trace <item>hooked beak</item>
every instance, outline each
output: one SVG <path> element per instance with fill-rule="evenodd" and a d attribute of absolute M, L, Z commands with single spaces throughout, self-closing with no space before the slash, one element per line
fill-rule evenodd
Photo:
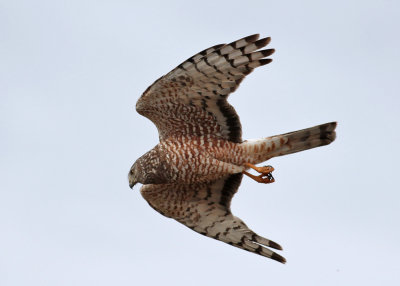
<path fill-rule="evenodd" d="M 131 182 L 130 181 L 129 185 L 132 190 L 133 188 L 137 182 L 133 182 L 135 181 Z"/>

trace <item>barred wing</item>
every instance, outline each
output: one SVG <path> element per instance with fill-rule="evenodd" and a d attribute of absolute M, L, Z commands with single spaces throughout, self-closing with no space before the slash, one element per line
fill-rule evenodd
<path fill-rule="evenodd" d="M 142 196 L 146 199 L 150 206 L 163 215 L 174 219 L 195 231 L 206 236 L 222 241 L 236 247 L 273 259 L 282 263 L 286 262 L 285 258 L 272 251 L 268 247 L 282 250 L 280 245 L 256 234 L 239 218 L 232 215 L 230 208 L 231 199 L 236 192 L 241 182 L 243 174 L 239 174 L 229 175 L 216 181 L 209 183 L 200 183 L 188 185 L 182 185 L 170 184 L 144 185 L 141 189 Z"/>
<path fill-rule="evenodd" d="M 160 140 L 170 137 L 191 135 L 196 136 L 210 136 L 225 139 L 237 143 L 242 142 L 240 121 L 235 109 L 226 101 L 229 94 L 235 91 L 243 79 L 257 67 L 270 63 L 271 59 L 266 58 L 275 51 L 271 49 L 258 50 L 264 47 L 270 42 L 270 38 L 265 38 L 258 40 L 259 35 L 255 34 L 228 44 L 217 45 L 207 49 L 193 56 L 154 83 L 145 91 L 136 104 L 136 108 L 139 113 L 154 122 L 158 129 Z"/>

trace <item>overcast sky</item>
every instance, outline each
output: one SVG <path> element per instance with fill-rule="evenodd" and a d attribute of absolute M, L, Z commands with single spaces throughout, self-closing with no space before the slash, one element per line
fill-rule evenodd
<path fill-rule="evenodd" d="M 0 285 L 325 285 L 400 285 L 400 191 L 399 176 L 400 72 L 399 1 L 141 1 L 38 1 L 0 0 Z M 284 265 L 202 236 L 155 212 L 140 195 L 139 187 L 129 190 L 127 174 L 133 162 L 158 142 L 157 130 L 150 121 L 135 112 L 134 106 L 141 93 L 155 80 L 192 55 L 212 45 L 229 42 L 254 33 L 272 37 L 271 47 L 276 49 L 272 63 L 256 70 L 229 99 L 241 117 L 244 139 L 265 137 L 308 127 L 331 121 L 338 121 L 337 139 L 332 145 L 270 160 L 277 182 L 265 186 L 245 177 L 232 205 L 233 213 L 241 218 L 256 232 L 281 244 L 288 262 Z"/>

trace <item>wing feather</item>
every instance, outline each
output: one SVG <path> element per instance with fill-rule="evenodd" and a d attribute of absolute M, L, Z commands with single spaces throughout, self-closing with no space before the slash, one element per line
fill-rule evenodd
<path fill-rule="evenodd" d="M 270 38 L 259 39 L 259 35 L 255 34 L 227 44 L 216 45 L 202 51 L 186 60 L 170 72 L 153 83 L 143 94 L 136 104 L 137 111 L 154 122 L 158 129 L 161 140 L 173 136 L 191 135 L 196 136 L 210 136 L 224 139 L 238 143 L 242 142 L 242 132 L 239 117 L 234 109 L 227 101 L 228 95 L 236 90 L 246 75 L 250 73 L 257 67 L 270 63 L 272 60 L 268 58 L 275 51 L 271 49 L 261 49 L 270 43 Z"/>
<path fill-rule="evenodd" d="M 236 247 L 273 259 L 282 263 L 287 262 L 284 258 L 268 248 L 283 249 L 280 245 L 255 233 L 239 218 L 232 215 L 230 208 L 230 203 L 240 184 L 243 176 L 240 172 L 239 174 L 230 175 L 210 183 L 200 183 L 188 185 L 165 184 L 163 185 L 144 185 L 141 189 L 142 195 L 154 209 L 165 216 L 172 218 L 201 234 L 224 242 Z"/>

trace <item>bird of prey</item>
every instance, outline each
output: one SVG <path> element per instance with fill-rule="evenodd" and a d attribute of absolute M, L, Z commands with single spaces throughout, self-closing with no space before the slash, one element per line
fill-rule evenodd
<path fill-rule="evenodd" d="M 227 101 L 228 96 L 237 89 L 242 80 L 256 68 L 267 64 L 272 61 L 269 57 L 275 49 L 262 49 L 270 43 L 270 37 L 259 39 L 259 34 L 254 34 L 228 44 L 219 44 L 204 50 L 186 60 L 171 71 L 154 82 L 142 95 L 137 102 L 136 107 L 137 112 L 151 120 L 157 127 L 159 134 L 159 143 L 135 162 L 131 168 L 128 177 L 131 189 L 137 183 L 144 184 L 139 191 L 151 207 L 163 215 L 174 219 L 195 231 L 206 236 L 222 241 L 236 247 L 285 263 L 286 259 L 269 248 L 283 250 L 280 245 L 253 232 L 242 220 L 231 213 L 230 204 L 232 198 L 239 188 L 243 174 L 258 182 L 267 184 L 275 181 L 272 175 L 273 166 L 255 166 L 274 157 L 285 155 L 329 144 L 335 140 L 336 121 L 301 130 L 251 141 L 243 141 L 240 119 L 235 110 Z M 251 168 L 260 175 L 248 173 Z"/>

